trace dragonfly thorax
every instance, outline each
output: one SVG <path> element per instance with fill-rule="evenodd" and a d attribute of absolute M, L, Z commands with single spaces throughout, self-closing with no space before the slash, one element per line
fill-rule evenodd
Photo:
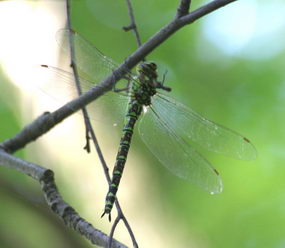
<path fill-rule="evenodd" d="M 151 97 L 156 94 L 156 89 L 151 86 L 148 84 L 140 83 L 142 84 L 137 85 L 133 85 L 133 90 L 132 88 L 133 95 L 132 93 L 132 98 L 138 102 L 139 104 L 147 106 L 151 104 Z"/>
<path fill-rule="evenodd" d="M 138 74 L 139 72 L 138 79 L 138 84 L 133 84 L 132 91 L 133 98 L 139 103 L 143 105 L 147 106 L 151 104 L 151 97 L 155 95 L 158 92 L 156 91 L 157 85 L 157 73 L 156 71 L 157 67 L 155 63 L 151 62 L 149 63 L 144 63 L 140 64 L 137 68 Z"/>

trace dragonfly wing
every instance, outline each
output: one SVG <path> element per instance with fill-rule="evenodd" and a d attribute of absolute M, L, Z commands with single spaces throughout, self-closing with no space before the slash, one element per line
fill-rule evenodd
<path fill-rule="evenodd" d="M 94 46 L 89 42 L 83 38 L 75 31 L 67 29 L 60 29 L 56 34 L 56 39 L 63 52 L 69 54 L 70 52 L 69 41 L 69 37 L 71 37 L 73 41 L 75 53 L 75 58 L 73 58 L 80 71 L 82 76 L 87 79 L 98 83 L 102 80 L 115 69 L 119 66 L 110 59 L 105 56 Z"/>
<path fill-rule="evenodd" d="M 98 83 L 102 81 L 106 76 L 111 74 L 115 69 L 119 67 L 119 64 L 114 61 L 106 56 L 98 49 L 74 30 L 64 29 L 60 29 L 56 34 L 56 39 L 63 52 L 69 55 L 70 53 L 69 37 L 71 37 L 73 41 L 75 53 L 75 57 L 73 62 L 78 66 L 80 76 L 94 82 Z M 136 81 L 136 76 L 129 71 L 127 71 L 124 84 L 127 85 L 131 79 L 133 82 Z"/>
<path fill-rule="evenodd" d="M 154 107 L 152 112 L 151 108 L 142 118 L 139 125 L 139 131 L 142 139 L 147 146 L 160 162 L 174 174 L 179 177 L 191 182 L 211 193 L 218 193 L 222 191 L 222 184 L 221 179 L 217 171 L 211 166 L 209 162 L 198 153 L 191 145 L 187 143 L 175 133 L 171 126 L 162 119 L 160 119 L 157 113 L 157 109 Z"/>
<path fill-rule="evenodd" d="M 234 131 L 213 122 L 203 117 L 184 105 L 167 96 L 161 94 L 157 94 L 152 102 L 153 106 L 159 113 L 162 120 L 174 129 L 180 135 L 184 138 L 192 140 L 206 149 L 211 151 L 235 158 L 245 160 L 253 160 L 257 158 L 256 150 L 252 143 L 248 139 Z"/>
<path fill-rule="evenodd" d="M 71 73 L 55 67 L 49 66 L 44 66 L 39 70 L 40 76 L 45 82 L 38 86 L 42 91 L 58 102 L 63 103 L 78 97 L 78 94 L 75 86 L 75 82 L 74 75 Z M 86 107 L 91 118 L 97 121 L 103 121 L 105 124 L 110 122 L 114 123 L 115 119 L 119 121 L 124 118 L 124 112 L 127 106 L 128 101 L 128 97 L 124 95 L 117 93 L 111 91 L 100 97 Z M 93 82 L 79 77 L 82 91 L 84 93 L 96 85 Z"/>

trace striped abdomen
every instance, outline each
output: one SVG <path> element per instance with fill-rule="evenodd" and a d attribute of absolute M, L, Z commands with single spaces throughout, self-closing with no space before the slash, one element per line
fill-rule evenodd
<path fill-rule="evenodd" d="M 116 161 L 110 186 L 106 198 L 104 213 L 102 215 L 106 214 L 110 214 L 114 204 L 118 188 L 122 175 L 130 146 L 131 140 L 133 134 L 133 130 L 136 122 L 142 111 L 142 105 L 136 101 L 137 100 L 132 99 L 129 104 L 130 105 L 125 120 L 125 125 L 123 129 L 123 134 L 120 143 L 119 149 L 117 154 Z"/>

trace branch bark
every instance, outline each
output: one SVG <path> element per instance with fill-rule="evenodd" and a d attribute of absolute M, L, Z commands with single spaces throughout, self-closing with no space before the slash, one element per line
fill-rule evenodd
<path fill-rule="evenodd" d="M 41 186 L 45 199 L 48 205 L 54 213 L 64 221 L 65 225 L 71 228 L 89 240 L 91 243 L 99 246 L 108 247 L 109 236 L 105 234 L 99 230 L 95 228 L 78 214 L 72 207 L 63 200 L 58 190 L 54 180 L 54 173 L 50 170 L 35 164 L 26 161 L 7 153 L 0 148 L 0 164 L 6 167 L 15 169 L 31 177 L 39 182 Z M 113 240 L 111 248 L 126 248 L 126 246 L 114 239 Z"/>

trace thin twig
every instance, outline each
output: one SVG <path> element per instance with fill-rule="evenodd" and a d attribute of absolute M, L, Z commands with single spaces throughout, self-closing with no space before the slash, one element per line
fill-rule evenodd
<path fill-rule="evenodd" d="M 125 216 L 123 215 L 120 216 L 120 217 L 123 221 L 131 237 L 132 243 L 133 241 L 133 246 L 134 248 L 138 248 L 139 247 L 137 243 L 133 232 Z"/>
<path fill-rule="evenodd" d="M 22 148 L 29 143 L 35 140 L 39 137 L 47 132 L 60 122 L 80 109 L 112 89 L 118 80 L 124 77 L 126 73 L 130 70 L 145 57 L 173 34 L 184 26 L 192 23 L 202 17 L 220 8 L 238 0 L 215 0 L 180 18 L 176 18 L 158 32 L 153 36 L 126 59 L 124 63 L 119 66 L 115 71 L 99 84 L 94 87 L 77 98 L 71 101 L 52 113 L 47 113 L 34 121 L 25 128 L 14 137 L 3 142 L 0 146 L 7 151 L 14 152 Z"/>
<path fill-rule="evenodd" d="M 106 234 L 95 228 L 78 214 L 72 207 L 63 200 L 58 190 L 54 180 L 54 173 L 50 170 L 30 162 L 21 159 L 9 154 L 1 149 L 0 150 L 0 164 L 6 167 L 15 169 L 29 176 L 38 181 L 41 185 L 44 196 L 47 203 L 53 212 L 57 215 L 64 221 L 65 225 L 73 229 L 80 234 L 89 240 L 93 244 L 100 246 L 107 247 L 109 238 Z M 113 248 L 125 248 L 126 246 L 115 240 L 112 242 Z"/>
<path fill-rule="evenodd" d="M 75 53 L 73 36 L 71 35 L 69 35 L 69 44 L 70 52 L 71 66 L 72 68 L 75 81 L 75 85 L 79 96 L 80 95 L 82 94 L 82 90 L 80 84 L 79 75 L 76 63 L 74 62 L 75 60 Z M 89 154 L 90 151 L 90 142 L 89 129 L 89 125 L 87 125 L 88 118 L 88 114 L 86 108 L 82 108 L 85 126 L 85 130 L 86 144 L 84 148 Z M 66 4 L 67 22 L 67 26 L 69 30 L 72 30 L 71 19 L 70 1 L 68 0 L 66 0 Z"/>
<path fill-rule="evenodd" d="M 88 112 L 87 112 L 86 108 L 82 108 L 83 113 L 84 115 L 84 119 L 86 131 L 86 145 L 87 151 L 90 150 L 89 139 L 90 139 L 89 134 L 91 134 L 91 138 L 92 140 L 98 155 L 100 161 L 103 168 L 106 179 L 108 183 L 108 186 L 111 182 L 111 179 L 109 174 L 109 170 L 101 149 L 97 138 L 94 130 L 91 123 Z M 78 71 L 77 66 L 75 62 L 76 55 L 75 53 L 73 36 L 69 34 L 70 55 L 72 68 L 74 73 L 74 76 L 78 93 L 79 95 L 83 94 L 80 86 L 80 80 Z M 136 245 L 136 241 L 131 228 L 127 220 L 123 214 L 122 210 L 118 201 L 116 201 L 116 207 L 119 214 L 119 216 L 123 216 L 124 218 L 124 222 L 134 244 L 135 242 Z M 69 0 L 66 0 L 67 18 L 67 25 L 69 30 L 72 30 L 71 19 L 70 4 Z"/>
<path fill-rule="evenodd" d="M 130 22 L 129 26 L 126 26 L 122 28 L 126 31 L 133 30 L 136 38 L 137 43 L 139 47 L 142 45 L 140 37 L 135 20 L 134 13 L 131 2 L 131 0 L 126 0 L 128 8 L 128 12 L 130 17 Z"/>
<path fill-rule="evenodd" d="M 179 18 L 183 16 L 188 14 L 189 12 L 190 6 L 191 4 L 191 0 L 181 0 L 180 3 L 180 4 L 177 10 L 177 18 Z"/>
<path fill-rule="evenodd" d="M 109 234 L 108 248 L 111 248 L 112 246 L 113 238 L 115 230 L 121 218 L 119 217 L 121 216 L 117 216 L 117 217 L 114 222 L 111 229 L 110 236 Z"/>

